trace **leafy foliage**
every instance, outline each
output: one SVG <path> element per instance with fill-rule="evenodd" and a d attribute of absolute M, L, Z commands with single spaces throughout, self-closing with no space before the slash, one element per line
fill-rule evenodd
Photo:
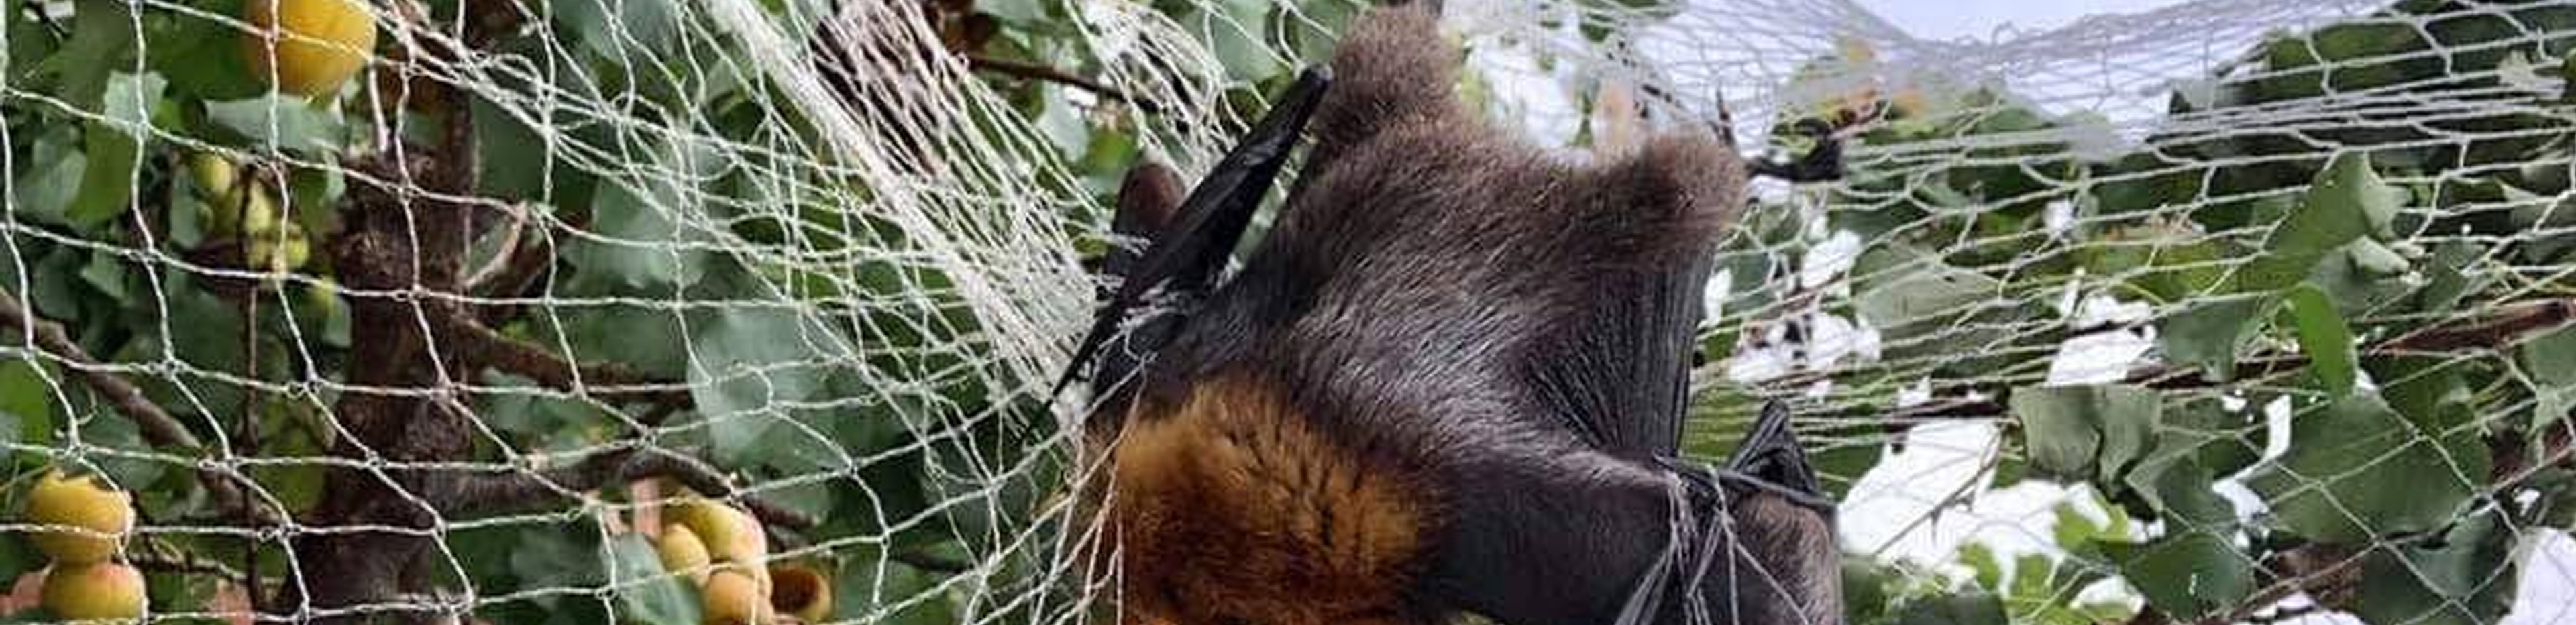
<path fill-rule="evenodd" d="M 2576 47 L 2576 8 L 2541 2 L 2471 3 L 2409 0 L 2361 19 L 2272 35 L 2239 65 L 2177 88 L 2169 111 L 2130 142 L 2092 116 L 2049 113 L 1996 87 L 1885 73 L 1864 49 L 1811 64 L 1809 93 L 1849 94 L 1782 114 L 1775 133 L 1808 118 L 1856 126 L 1851 181 L 1792 199 L 1821 201 L 1825 232 L 1851 232 L 1867 243 L 1839 278 L 1851 294 L 1796 313 L 1772 305 L 1782 294 L 1759 289 L 1728 303 L 1759 325 L 1784 315 L 1847 314 L 1887 344 L 1877 359 L 1786 377 L 1795 385 L 1831 378 L 1825 431 L 1872 445 L 1865 429 L 1930 419 L 2004 417 L 2004 456 L 1972 485 L 2000 490 L 2030 480 L 2081 486 L 2152 529 L 2056 544 L 2064 560 L 2006 559 L 1978 545 L 1960 555 L 1970 579 L 1926 571 L 1853 577 L 1853 597 L 1917 608 L 1853 608 L 1855 623 L 1953 619 L 1965 606 L 1999 597 L 2011 622 L 2235 622 L 2296 593 L 2373 623 L 2494 622 L 2505 610 L 2518 573 L 2510 546 L 2569 528 L 2540 501 L 2559 497 L 2571 404 L 2560 375 L 2576 285 L 2565 272 L 2571 126 L 2560 83 L 2537 77 Z M 2086 611 L 2065 584 L 2108 572 L 2144 605 Z M 2089 341 L 2133 341 L 2154 349 L 2070 376 Z M 1764 392 L 1702 395 L 1701 423 L 1741 417 Z M 2480 104 L 2454 113 L 2404 112 L 2406 98 L 2459 98 Z M 1738 238 L 1748 252 L 1801 249 L 1809 236 Z M 2047 609 L 2018 607 L 2023 583 L 2054 589 Z M 2151 312 L 2106 320 L 2089 310 L 2133 305 Z M 1766 349 L 1741 339 L 1718 349 Z M 2218 492 L 2251 492 L 2241 506 Z"/>

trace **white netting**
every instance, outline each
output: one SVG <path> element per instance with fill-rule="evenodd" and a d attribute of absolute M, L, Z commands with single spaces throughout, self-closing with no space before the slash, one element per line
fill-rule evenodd
<path fill-rule="evenodd" d="M 30 1 L 10 5 L 5 76 L 7 216 L 0 407 L 13 481 L 0 572 L 25 576 L 8 606 L 63 610 L 34 591 L 47 566 L 29 485 L 48 464 L 102 474 L 141 514 L 118 559 L 152 574 L 151 620 L 473 619 L 495 623 L 692 623 L 722 600 L 711 583 L 666 571 L 650 540 L 693 491 L 754 512 L 777 529 L 754 555 L 780 589 L 820 579 L 824 622 L 1075 622 L 1112 618 L 1068 552 L 1095 524 L 1075 515 L 1074 407 L 1041 397 L 1094 302 L 1081 259 L 1103 248 L 1104 197 L 1140 158 L 1203 171 L 1294 67 L 1319 61 L 1360 2 L 953 0 L 365 0 L 374 46 L 289 35 L 256 70 L 254 0 Z M 1807 116 L 1847 126 L 1849 181 L 1766 193 L 1729 244 L 1714 287 L 1690 451 L 1717 458 L 1763 398 L 1795 399 L 1801 431 L 1844 504 L 1853 622 L 2079 622 L 2336 618 L 2391 623 L 2560 623 L 2576 617 L 2567 411 L 2576 404 L 2576 193 L 2569 190 L 2571 112 L 2562 60 L 2576 44 L 2576 3 L 2199 0 L 1988 41 L 1925 41 L 1846 1 L 1453 0 L 1446 15 L 1469 49 L 1467 95 L 1535 140 L 1576 149 L 1608 130 L 1591 105 L 1629 84 L 1711 120 L 1722 96 L 1749 150 Z M 266 93 L 344 55 L 365 69 L 316 99 Z M 318 15 L 342 0 L 278 0 Z"/>

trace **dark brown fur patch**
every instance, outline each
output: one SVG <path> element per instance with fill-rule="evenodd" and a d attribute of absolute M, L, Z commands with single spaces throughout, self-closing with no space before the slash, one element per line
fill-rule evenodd
<path fill-rule="evenodd" d="M 1135 616 L 1190 625 L 1244 621 L 1293 625 L 1395 621 L 1414 564 L 1424 551 L 1425 499 L 1399 476 L 1324 436 L 1266 385 L 1224 379 L 1197 386 L 1174 410 L 1134 416 L 1110 453 L 1109 533 L 1123 548 L 1122 601 Z"/>

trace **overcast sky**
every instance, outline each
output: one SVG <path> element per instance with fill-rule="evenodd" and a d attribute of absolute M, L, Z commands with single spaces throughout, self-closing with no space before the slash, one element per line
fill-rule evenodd
<path fill-rule="evenodd" d="M 1926 39 L 1992 38 L 1997 29 L 2008 24 L 2023 31 L 2043 30 L 2067 24 L 2084 15 L 2110 13 L 2131 13 L 2179 3 L 2175 0 L 2060 0 L 2052 2 L 2036 2 L 2028 0 L 1855 0 L 1893 23 Z"/>

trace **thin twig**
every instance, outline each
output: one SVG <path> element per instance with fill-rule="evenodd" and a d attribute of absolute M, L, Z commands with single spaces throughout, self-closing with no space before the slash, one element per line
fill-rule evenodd
<path fill-rule="evenodd" d="M 565 493 L 595 490 L 610 484 L 667 477 L 707 497 L 738 501 L 749 513 L 769 525 L 794 529 L 810 528 L 817 522 L 811 516 L 757 497 L 741 493 L 708 463 L 678 452 L 662 449 L 626 449 L 594 455 L 578 463 L 541 471 L 494 476 L 486 475 L 458 482 L 446 497 L 442 510 L 487 512 L 517 509 L 551 500 Z"/>
<path fill-rule="evenodd" d="M 442 328 L 441 337 L 457 341 L 457 353 L 470 354 L 479 362 L 498 370 L 534 380 L 550 388 L 567 391 L 583 390 L 609 400 L 639 400 L 687 406 L 693 402 L 690 393 L 680 383 L 655 381 L 613 364 L 577 365 L 550 352 L 504 335 L 483 325 L 462 310 L 448 308 L 432 315 Z"/>
<path fill-rule="evenodd" d="M 994 58 L 975 54 L 964 55 L 971 70 L 989 72 L 1017 78 L 1062 84 L 1126 103 L 1148 114 L 1161 113 L 1165 108 L 1154 102 L 1128 93 L 1115 87 L 1052 67 L 1038 64 Z"/>
<path fill-rule="evenodd" d="M 2218 625 L 2245 622 L 2255 614 L 2292 596 L 2304 593 L 2316 595 L 2319 589 L 2348 587 L 2358 581 L 2357 576 L 2345 575 L 2363 561 L 2362 557 L 2342 548 L 2321 544 L 2306 544 L 2277 553 L 2269 559 L 2285 572 L 2279 580 L 2253 594 L 2225 615 L 2199 620 L 2200 625 Z"/>
<path fill-rule="evenodd" d="M 972 568 L 970 563 L 930 553 L 917 547 L 898 548 L 889 554 L 891 559 L 918 569 L 942 575 L 952 575 L 962 573 Z"/>

